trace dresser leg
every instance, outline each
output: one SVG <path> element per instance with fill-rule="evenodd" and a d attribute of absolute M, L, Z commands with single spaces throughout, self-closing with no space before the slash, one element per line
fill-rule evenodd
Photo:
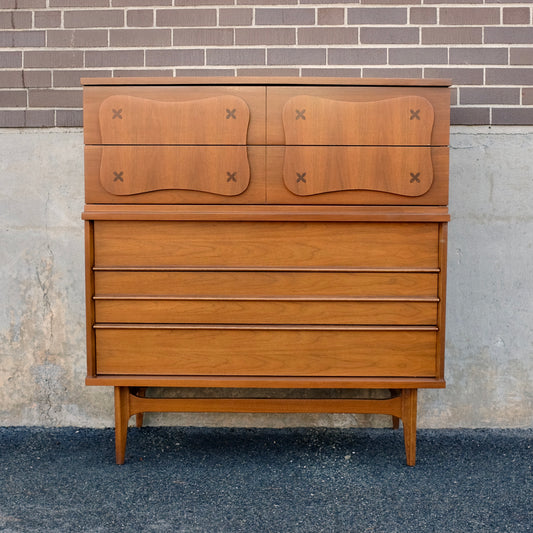
<path fill-rule="evenodd" d="M 143 423 L 144 413 L 137 413 L 136 416 L 136 427 L 140 429 L 143 425 Z M 135 392 L 136 396 L 140 397 L 141 398 L 145 398 L 147 388 L 145 387 L 140 387 L 142 388 L 138 388 Z"/>
<path fill-rule="evenodd" d="M 116 464 L 124 464 L 127 438 L 128 421 L 130 417 L 129 408 L 129 387 L 120 387 L 116 386 L 114 389 L 115 395 L 115 442 Z"/>
<path fill-rule="evenodd" d="M 394 416 L 392 416 L 392 426 L 394 430 L 395 430 L 399 429 L 399 424 L 400 420 L 398 417 Z"/>
<path fill-rule="evenodd" d="M 414 466 L 416 461 L 416 429 L 417 407 L 417 389 L 402 389 L 402 417 L 404 436 L 406 459 L 407 465 Z"/>

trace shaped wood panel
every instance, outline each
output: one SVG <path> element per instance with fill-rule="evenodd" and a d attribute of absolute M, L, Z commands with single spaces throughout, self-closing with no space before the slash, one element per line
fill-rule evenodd
<path fill-rule="evenodd" d="M 234 196 L 243 193 L 247 188 L 250 181 L 250 168 L 247 156 L 247 148 L 242 146 L 102 146 L 100 172 L 100 183 L 105 190 L 114 195 L 125 196 L 160 190 L 177 189 L 206 192 L 226 196 Z"/>
<path fill-rule="evenodd" d="M 431 148 L 421 147 L 394 147 L 388 146 L 372 147 L 348 146 L 344 147 L 334 146 L 329 147 L 315 146 L 286 146 L 285 153 L 283 175 L 284 182 L 288 190 L 297 195 L 304 196 L 336 191 L 357 190 L 365 190 L 380 191 L 405 196 L 421 196 L 429 190 L 433 182 L 433 174 Z"/>
<path fill-rule="evenodd" d="M 121 94 L 106 98 L 100 105 L 99 116 L 102 144 L 200 144 L 245 145 L 247 141 L 247 133 L 250 116 L 249 108 L 243 99 L 232 95 L 222 95 L 214 97 L 176 102 L 161 101 Z"/>

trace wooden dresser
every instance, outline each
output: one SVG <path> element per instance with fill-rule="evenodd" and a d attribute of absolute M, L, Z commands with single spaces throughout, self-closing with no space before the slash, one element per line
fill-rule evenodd
<path fill-rule="evenodd" d="M 408 80 L 301 78 L 134 78 L 126 79 L 84 79 L 86 272 L 88 363 L 87 384 L 115 386 L 116 462 L 124 463 L 128 420 L 135 413 L 139 427 L 145 412 L 177 411 L 378 413 L 392 415 L 395 428 L 402 419 L 408 465 L 415 464 L 417 388 L 444 388 L 444 338 L 448 184 L 449 80 Z M 251 389 L 385 389 L 391 392 L 382 399 L 338 397 L 267 397 L 161 398 L 145 395 L 148 387 Z"/>

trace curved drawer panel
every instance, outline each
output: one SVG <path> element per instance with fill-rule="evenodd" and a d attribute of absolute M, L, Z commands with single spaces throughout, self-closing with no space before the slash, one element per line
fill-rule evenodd
<path fill-rule="evenodd" d="M 102 144 L 228 144 L 245 145 L 250 115 L 249 108 L 243 99 L 230 95 L 224 95 L 208 98 L 176 102 L 160 101 L 126 95 L 115 95 L 105 99 L 100 106 L 99 116 Z"/>
<path fill-rule="evenodd" d="M 345 147 L 333 146 L 329 147 L 313 146 L 287 146 L 285 150 L 283 177 L 285 185 L 289 191 L 298 196 L 307 196 L 329 192 L 353 190 L 364 190 L 377 191 L 412 197 L 421 196 L 429 190 L 433 182 L 433 171 L 430 147 Z"/>
<path fill-rule="evenodd" d="M 430 146 L 434 119 L 434 112 L 431 103 L 425 98 L 418 96 L 408 96 L 368 102 L 347 102 L 306 95 L 289 98 L 283 109 L 283 123 L 287 145 L 393 145 Z"/>
<path fill-rule="evenodd" d="M 177 189 L 206 192 L 226 196 L 233 196 L 243 193 L 248 187 L 250 180 L 250 171 L 246 146 L 103 146 L 102 150 L 100 170 L 100 184 L 109 193 L 122 196 L 144 193 L 152 191 Z"/>

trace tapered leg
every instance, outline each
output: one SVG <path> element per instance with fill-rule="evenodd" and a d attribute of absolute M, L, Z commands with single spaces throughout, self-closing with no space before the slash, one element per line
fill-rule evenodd
<path fill-rule="evenodd" d="M 417 389 L 402 389 L 402 417 L 404 436 L 406 459 L 407 465 L 414 466 L 416 461 L 416 430 L 417 408 Z"/>
<path fill-rule="evenodd" d="M 399 429 L 399 425 L 400 419 L 398 417 L 394 416 L 392 416 L 392 422 L 394 431 L 395 430 Z"/>
<path fill-rule="evenodd" d="M 115 387 L 115 441 L 116 463 L 119 464 L 124 464 L 127 438 L 128 421 L 130 417 L 129 410 L 129 387 Z"/>
<path fill-rule="evenodd" d="M 143 421 L 144 413 L 137 413 L 136 416 L 136 427 L 140 429 L 143 425 Z M 144 398 L 145 397 L 147 388 L 145 387 L 137 389 L 136 394 L 138 396 L 142 398 Z"/>

